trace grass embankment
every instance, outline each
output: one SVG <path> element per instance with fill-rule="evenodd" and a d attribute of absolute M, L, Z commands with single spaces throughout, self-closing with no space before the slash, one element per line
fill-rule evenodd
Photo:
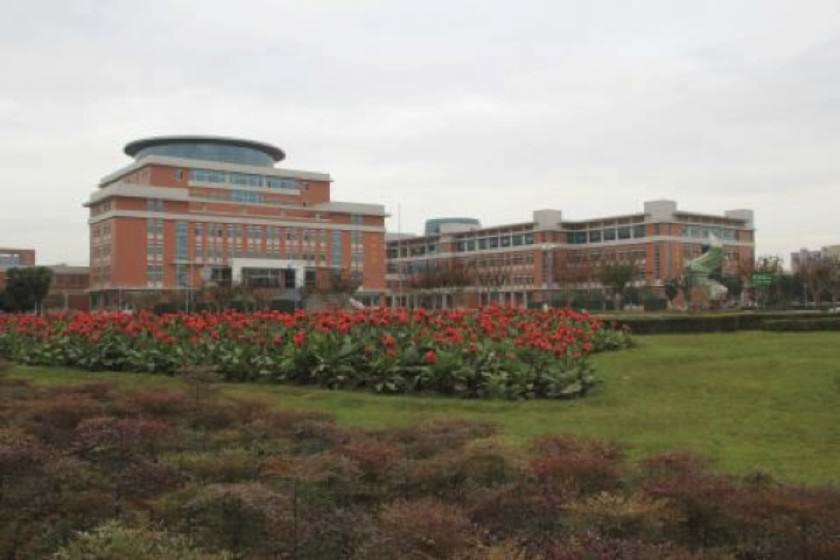
<path fill-rule="evenodd" d="M 454 417 L 496 422 L 502 426 L 507 437 L 522 443 L 544 433 L 568 433 L 623 442 L 635 458 L 674 448 L 692 449 L 716 460 L 720 469 L 737 474 L 761 469 L 785 481 L 811 484 L 840 483 L 840 338 L 837 333 L 791 334 L 787 333 L 743 332 L 728 334 L 672 335 L 637 337 L 637 349 L 595 356 L 594 364 L 603 382 L 592 395 L 577 401 L 471 401 L 426 397 L 395 397 L 259 384 L 226 385 L 223 394 L 232 397 L 262 397 L 283 408 L 319 410 L 334 413 L 338 421 L 368 428 L 410 424 L 437 417 Z M 180 381 L 156 375 L 91 373 L 49 368 L 17 368 L 11 374 L 44 385 L 107 379 L 127 389 L 178 386 Z"/>

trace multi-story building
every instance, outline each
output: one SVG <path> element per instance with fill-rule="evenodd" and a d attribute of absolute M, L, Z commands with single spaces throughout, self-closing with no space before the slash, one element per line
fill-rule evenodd
<path fill-rule="evenodd" d="M 52 273 L 52 280 L 49 293 L 44 303 L 46 309 L 52 311 L 85 310 L 89 308 L 89 299 L 87 291 L 89 284 L 89 269 L 85 267 L 62 265 L 46 266 Z M 36 266 L 36 251 L 32 249 L 14 249 L 0 248 L 0 290 L 5 288 L 7 270 L 14 268 L 27 268 Z"/>
<path fill-rule="evenodd" d="M 0 270 L 4 269 L 20 267 L 34 266 L 36 261 L 36 252 L 32 249 L 18 249 L 4 248 L 0 247 Z"/>
<path fill-rule="evenodd" d="M 4 248 L 0 247 L 0 291 L 5 287 L 6 277 L 6 270 L 13 268 L 18 268 L 34 266 L 36 261 L 36 252 L 32 249 L 22 249 Z"/>
<path fill-rule="evenodd" d="M 840 244 L 823 247 L 819 250 L 810 250 L 804 247 L 797 252 L 791 253 L 791 268 L 793 273 L 798 273 L 801 267 L 809 264 L 824 258 L 840 259 Z"/>
<path fill-rule="evenodd" d="M 659 288 L 668 280 L 679 278 L 689 260 L 701 255 L 715 237 L 722 243 L 727 257 L 724 273 L 746 275 L 754 261 L 754 226 L 752 210 L 730 210 L 719 216 L 679 210 L 675 201 L 661 200 L 645 202 L 643 212 L 579 221 L 564 220 L 561 210 L 537 210 L 529 222 L 483 228 L 476 220 L 456 219 L 451 222 L 438 218 L 432 226 L 434 233 L 416 237 L 389 240 L 387 246 L 389 305 L 416 305 L 418 284 L 424 287 L 424 305 L 452 306 L 452 292 L 457 291 L 463 296 L 460 303 L 474 305 L 494 302 L 521 305 L 551 301 L 560 290 L 594 287 L 592 275 L 583 271 L 607 262 L 633 261 L 644 276 L 637 283 Z M 442 289 L 435 289 L 435 275 Z"/>
<path fill-rule="evenodd" d="M 90 282 L 90 269 L 86 266 L 75 266 L 64 264 L 46 266 L 52 273 L 52 281 L 49 293 L 44 306 L 51 311 L 88 310 L 90 306 L 89 288 Z"/>
<path fill-rule="evenodd" d="M 247 282 L 253 286 L 277 288 L 277 299 L 296 299 L 306 284 L 315 282 L 318 271 L 345 271 L 356 276 L 361 284 L 357 297 L 363 301 L 378 303 L 385 286 L 384 237 L 384 206 L 331 200 L 331 177 L 325 173 L 275 168 L 285 155 L 281 149 L 265 143 L 219 137 L 177 136 L 143 139 L 129 143 L 124 150 L 135 161 L 105 177 L 85 205 L 90 209 L 90 255 L 92 304 L 95 308 L 123 306 L 131 296 L 189 294 L 210 283 Z"/>

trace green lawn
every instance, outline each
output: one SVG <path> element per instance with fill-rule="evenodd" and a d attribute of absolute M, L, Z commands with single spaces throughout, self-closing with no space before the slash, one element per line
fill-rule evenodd
<path fill-rule="evenodd" d="M 504 435 L 521 444 L 540 434 L 567 432 L 624 442 L 634 458 L 673 448 L 693 449 L 715 459 L 721 469 L 735 473 L 761 469 L 787 481 L 809 483 L 840 483 L 840 333 L 794 333 L 740 332 L 732 334 L 710 334 L 637 337 L 637 349 L 595 356 L 594 363 L 603 383 L 590 397 L 577 401 L 461 401 L 447 398 L 395 397 L 270 385 L 227 385 L 224 392 L 230 396 L 262 397 L 282 407 L 321 410 L 333 413 L 339 421 L 370 428 L 406 424 L 444 416 L 492 421 L 504 426 Z M 89 373 L 48 368 L 17 368 L 12 375 L 47 384 L 100 379 L 115 380 L 129 389 L 179 385 L 175 379 L 153 375 Z"/>

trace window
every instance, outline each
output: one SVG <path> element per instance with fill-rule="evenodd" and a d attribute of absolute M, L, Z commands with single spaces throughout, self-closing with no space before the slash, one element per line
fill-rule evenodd
<path fill-rule="evenodd" d="M 523 236 L 518 234 L 512 236 L 512 242 L 513 246 L 522 246 L 523 244 Z"/>
<path fill-rule="evenodd" d="M 644 225 L 638 225 L 633 227 L 633 237 L 636 238 L 642 238 L 646 236 L 646 229 Z"/>
<path fill-rule="evenodd" d="M 494 249 L 499 247 L 499 239 L 496 237 L 492 237 L 488 239 L 488 246 L 490 249 Z"/>
<path fill-rule="evenodd" d="M 263 178 L 258 175 L 238 173 L 228 173 L 229 182 L 232 184 L 249 186 L 260 187 L 263 183 Z"/>
<path fill-rule="evenodd" d="M 604 234 L 603 237 L 605 241 L 612 241 L 616 239 L 616 230 L 611 228 L 609 228 L 604 230 Z"/>
<path fill-rule="evenodd" d="M 511 238 L 508 236 L 504 236 L 500 238 L 500 243 L 501 247 L 509 247 L 511 244 Z"/>
<path fill-rule="evenodd" d="M 600 230 L 594 230 L 589 232 L 589 242 L 601 242 L 602 238 L 602 231 Z"/>
<path fill-rule="evenodd" d="M 266 186 L 271 189 L 290 190 L 299 191 L 300 189 L 298 181 L 296 179 L 292 179 L 276 177 L 265 177 Z"/>
<path fill-rule="evenodd" d="M 619 228 L 618 229 L 618 238 L 623 240 L 626 239 L 630 239 L 631 237 L 631 228 L 629 227 L 621 227 Z"/>
<path fill-rule="evenodd" d="M 333 266 L 340 267 L 343 265 L 343 252 L 341 231 L 337 230 L 332 231 L 331 261 Z"/>
<path fill-rule="evenodd" d="M 200 169 L 192 169 L 190 173 L 190 180 L 195 181 L 213 183 L 223 183 L 227 182 L 227 175 L 225 172 Z"/>
<path fill-rule="evenodd" d="M 571 244 L 585 244 L 587 241 L 587 234 L 584 230 L 580 232 L 569 232 L 568 237 L 568 242 Z"/>
<path fill-rule="evenodd" d="M 263 203 L 263 195 L 260 193 L 242 190 L 232 190 L 231 193 L 231 200 L 236 202 L 249 203 Z"/>

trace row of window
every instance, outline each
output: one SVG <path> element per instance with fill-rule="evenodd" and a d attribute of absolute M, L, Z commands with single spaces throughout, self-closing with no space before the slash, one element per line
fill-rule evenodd
<path fill-rule="evenodd" d="M 684 236 L 692 238 L 703 239 L 707 239 L 713 236 L 717 237 L 718 239 L 731 241 L 737 240 L 737 235 L 736 230 L 726 228 L 697 226 L 684 226 Z"/>
<path fill-rule="evenodd" d="M 646 230 L 644 225 L 639 225 L 635 226 L 626 226 L 615 228 L 608 228 L 596 230 L 568 232 L 568 244 L 578 244 L 595 243 L 642 238 L 646 236 Z"/>
<path fill-rule="evenodd" d="M 201 169 L 192 169 L 190 172 L 190 180 L 210 183 L 221 184 L 241 185 L 252 187 L 265 187 L 270 189 L 300 191 L 300 182 L 296 179 L 286 178 L 220 171 Z"/>
<path fill-rule="evenodd" d="M 476 239 L 460 240 L 456 243 L 456 252 L 466 252 L 487 250 L 491 250 L 499 248 L 505 248 L 513 246 L 521 246 L 532 245 L 534 242 L 534 237 L 532 233 L 506 235 L 480 238 Z"/>

